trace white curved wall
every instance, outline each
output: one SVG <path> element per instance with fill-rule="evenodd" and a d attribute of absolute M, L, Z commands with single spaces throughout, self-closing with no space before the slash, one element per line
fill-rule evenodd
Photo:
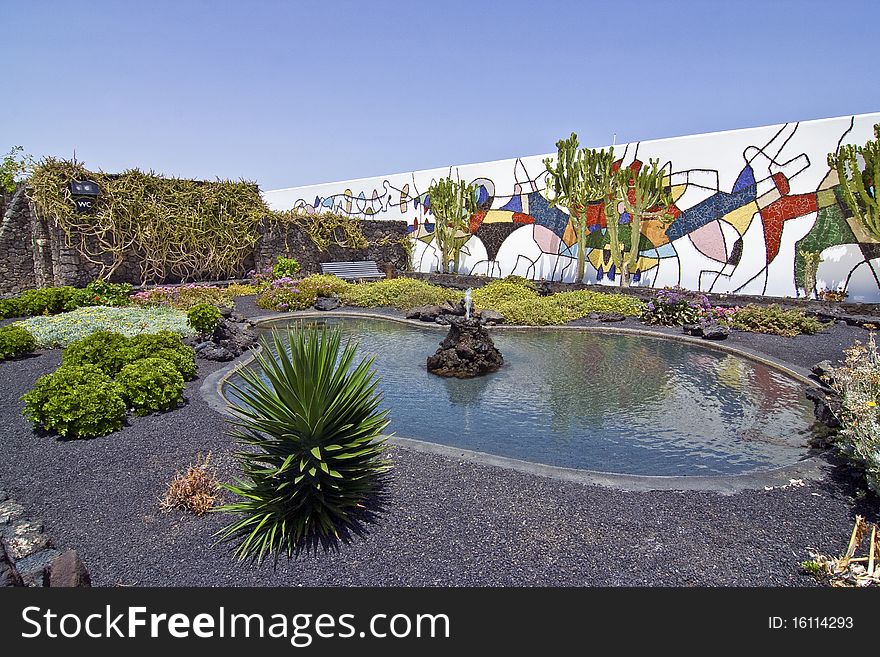
<path fill-rule="evenodd" d="M 861 144 L 873 137 L 873 125 L 880 122 L 880 113 L 876 113 L 634 143 L 614 148 L 623 166 L 656 158 L 667 165 L 679 215 L 668 227 L 646 221 L 637 284 L 659 287 L 678 285 L 695 290 L 794 297 L 804 295 L 799 251 L 821 251 L 822 257 L 818 275 L 818 289 L 847 289 L 851 301 L 880 301 L 880 245 L 856 223 L 837 192 L 838 180 L 827 164 L 827 155 L 842 143 Z M 542 193 L 545 187 L 543 159 L 551 154 L 263 192 L 267 205 L 278 210 L 297 208 L 307 212 L 331 211 L 373 219 L 407 220 L 413 228 L 415 266 L 422 271 L 437 270 L 438 258 L 432 244 L 430 211 L 425 209 L 425 194 L 432 181 L 451 174 L 482 185 L 480 211 L 471 219 L 475 232 L 464 248 L 459 271 L 495 276 L 514 274 L 536 279 L 573 281 L 576 276 L 576 248 L 566 214 L 548 207 Z M 618 272 L 609 271 L 606 230 L 598 223 L 591 227 L 585 282 L 618 285 Z"/>

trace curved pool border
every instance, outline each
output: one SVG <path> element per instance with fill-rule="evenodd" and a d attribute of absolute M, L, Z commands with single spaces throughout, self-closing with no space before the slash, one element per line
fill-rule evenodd
<path fill-rule="evenodd" d="M 388 437 L 388 443 L 405 449 L 509 469 L 533 475 L 636 492 L 664 490 L 670 491 L 712 491 L 724 494 L 732 494 L 746 490 L 777 488 L 790 485 L 793 480 L 815 481 L 824 478 L 824 469 L 829 466 L 817 455 L 809 455 L 795 463 L 777 468 L 733 475 L 683 476 L 636 475 L 569 468 L 538 463 L 426 441 L 393 435 Z M 683 342 L 735 355 L 770 367 L 803 384 L 818 388 L 818 384 L 810 378 L 805 370 L 753 350 L 730 346 L 683 334 L 679 335 L 628 327 L 567 325 L 540 327 L 499 325 L 490 329 L 508 331 L 563 330 L 636 335 Z M 374 312 L 332 311 L 300 311 L 262 315 L 250 319 L 257 325 L 283 320 L 335 317 L 365 318 L 392 321 L 426 329 L 447 330 L 445 326 Z M 201 396 L 211 409 L 231 418 L 222 388 L 231 376 L 254 359 L 253 353 L 249 351 L 206 377 L 199 390 Z"/>

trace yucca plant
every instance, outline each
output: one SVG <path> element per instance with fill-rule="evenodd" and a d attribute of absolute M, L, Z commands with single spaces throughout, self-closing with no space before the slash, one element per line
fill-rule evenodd
<path fill-rule="evenodd" d="M 391 464 L 383 458 L 388 411 L 381 408 L 372 358 L 365 358 L 354 366 L 357 346 L 349 341 L 342 348 L 340 330 L 314 328 L 273 331 L 271 342 L 263 338 L 261 351 L 255 355 L 256 368 L 242 370 L 242 385 L 232 384 L 242 403 L 229 405 L 234 415 L 232 435 L 247 449 L 236 454 L 245 479 L 223 487 L 243 499 L 216 509 L 245 515 L 220 531 L 220 539 L 240 540 L 235 556 L 260 562 L 271 553 L 277 559 L 285 552 L 289 558 L 304 549 L 330 546 L 360 531 L 369 498 L 377 492 Z"/>

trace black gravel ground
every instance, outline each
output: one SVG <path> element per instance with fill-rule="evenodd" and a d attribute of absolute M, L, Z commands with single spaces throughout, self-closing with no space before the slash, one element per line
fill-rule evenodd
<path fill-rule="evenodd" d="M 157 503 L 171 477 L 202 453 L 211 452 L 222 479 L 234 477 L 233 442 L 225 435 L 224 420 L 199 398 L 200 379 L 187 384 L 188 404 L 172 413 L 132 419 L 124 431 L 94 440 L 66 441 L 36 434 L 22 416 L 20 398 L 41 374 L 54 370 L 61 358 L 57 350 L 0 365 L 0 486 L 27 507 L 29 517 L 41 518 L 59 545 L 79 551 L 96 585 L 183 586 L 256 585 L 710 585 L 715 586 L 762 585 L 811 586 L 816 582 L 798 569 L 811 546 L 833 554 L 845 549 L 855 512 L 878 518 L 878 499 L 861 494 L 862 483 L 847 467 L 829 464 L 823 481 L 767 491 L 749 491 L 727 496 L 709 492 L 627 492 L 569 482 L 393 447 L 394 469 L 387 495 L 387 512 L 366 536 L 333 551 L 263 566 L 235 563 L 227 546 L 216 545 L 213 536 L 230 518 L 215 514 L 200 518 L 181 512 L 161 513 Z M 729 340 L 806 367 L 818 360 L 838 357 L 841 348 L 866 335 L 861 329 L 835 325 L 820 336 L 791 339 L 737 333 Z M 200 360 L 200 378 L 219 367 Z M 245 302 L 238 308 L 249 314 L 259 314 Z"/>

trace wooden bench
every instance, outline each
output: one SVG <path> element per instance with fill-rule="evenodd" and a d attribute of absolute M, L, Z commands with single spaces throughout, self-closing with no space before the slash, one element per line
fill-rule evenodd
<path fill-rule="evenodd" d="M 378 279 L 385 278 L 385 274 L 379 270 L 377 263 L 374 261 L 354 261 L 352 262 L 326 262 L 320 263 L 321 270 L 323 274 L 333 274 L 340 278 L 347 280 L 359 280 Z"/>

